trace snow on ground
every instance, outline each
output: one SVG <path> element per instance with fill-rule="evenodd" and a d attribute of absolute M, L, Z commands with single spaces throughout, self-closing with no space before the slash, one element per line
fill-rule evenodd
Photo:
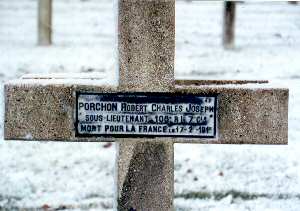
<path fill-rule="evenodd" d="M 274 82 L 279 82 L 290 88 L 289 120 L 289 146 L 279 146 L 188 145 L 175 144 L 175 202 L 176 210 L 231 211 L 250 210 L 283 211 L 295 211 L 300 209 L 300 146 L 299 140 L 300 134 L 300 50 L 300 6 L 290 5 L 284 2 L 249 3 L 239 4 L 237 10 L 237 25 L 236 50 L 224 51 L 221 47 L 222 2 L 190 2 L 178 1 L 176 11 L 176 78 L 211 79 L 269 79 Z M 0 71 L 1 91 L 4 82 L 27 73 L 100 72 L 106 75 L 104 80 L 111 80 L 112 73 L 116 67 L 115 52 L 115 32 L 113 4 L 110 0 L 66 0 L 54 1 L 54 45 L 50 47 L 36 47 L 36 0 L 0 0 Z M 110 147 L 104 143 L 96 143 L 8 142 L 0 141 L 0 209 L 14 210 L 15 209 L 30 210 L 47 207 L 74 210 L 112 210 L 114 189 L 113 185 L 115 154 L 114 144 Z M 3 106 L 1 112 L 1 123 L 3 120 Z M 1 124 L 1 138 L 3 125 Z"/>

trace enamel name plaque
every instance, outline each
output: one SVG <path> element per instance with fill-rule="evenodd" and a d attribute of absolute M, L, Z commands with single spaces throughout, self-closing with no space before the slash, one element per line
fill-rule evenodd
<path fill-rule="evenodd" d="M 76 101 L 75 118 L 76 136 L 81 137 L 125 137 L 174 137 L 207 138 L 216 138 L 217 130 L 217 95 L 197 95 L 173 93 L 92 93 L 76 92 Z"/>

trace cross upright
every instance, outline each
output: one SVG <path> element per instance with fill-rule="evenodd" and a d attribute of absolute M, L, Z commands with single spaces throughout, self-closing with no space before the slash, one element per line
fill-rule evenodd
<path fill-rule="evenodd" d="M 287 144 L 288 136 L 288 88 L 274 88 L 266 81 L 224 81 L 174 80 L 175 38 L 175 0 L 119 0 L 118 7 L 119 86 L 104 85 L 103 80 L 91 75 L 68 76 L 56 75 L 28 75 L 5 84 L 5 140 L 86 142 L 97 141 L 115 141 L 117 148 L 117 177 L 116 210 L 121 211 L 173 211 L 174 173 L 174 143 L 231 144 Z"/>

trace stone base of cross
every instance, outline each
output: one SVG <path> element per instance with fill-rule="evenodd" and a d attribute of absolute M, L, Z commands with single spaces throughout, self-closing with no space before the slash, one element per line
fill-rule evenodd
<path fill-rule="evenodd" d="M 174 160 L 173 143 L 229 144 L 287 144 L 288 136 L 288 88 L 274 88 L 266 81 L 212 81 L 174 80 L 175 29 L 175 0 L 160 0 L 144 1 L 119 0 L 119 63 L 120 77 L 118 86 L 107 86 L 100 77 L 82 74 L 73 76 L 65 75 L 31 75 L 6 83 L 5 88 L 5 140 L 71 141 L 75 142 L 108 141 L 117 141 L 117 210 L 156 211 L 173 210 Z"/>

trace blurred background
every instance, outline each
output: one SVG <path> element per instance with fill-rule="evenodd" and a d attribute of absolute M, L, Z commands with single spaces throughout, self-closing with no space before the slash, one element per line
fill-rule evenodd
<path fill-rule="evenodd" d="M 228 211 L 300 211 L 300 38 L 300 2 L 257 2 L 185 1 L 176 1 L 176 55 L 175 74 L 177 79 L 231 79 L 266 80 L 290 88 L 289 115 L 289 146 L 207 145 L 175 144 L 175 210 Z M 0 76 L 1 88 L 0 100 L 3 105 L 3 84 L 8 80 L 17 78 L 28 73 L 64 73 L 85 72 L 101 74 L 104 80 L 112 80 L 112 73 L 116 67 L 116 13 L 115 2 L 111 0 L 52 0 L 53 5 L 39 4 L 38 0 L 0 0 Z M 0 210 L 113 210 L 114 183 L 115 145 L 108 143 L 91 143 L 7 142 L 3 141 L 3 106 L 1 106 L 0 159 Z M 43 28 L 39 27 L 39 18 L 45 23 Z M 52 11 L 44 17 L 42 11 Z M 52 1 L 46 0 L 39 0 L 44 3 Z"/>

